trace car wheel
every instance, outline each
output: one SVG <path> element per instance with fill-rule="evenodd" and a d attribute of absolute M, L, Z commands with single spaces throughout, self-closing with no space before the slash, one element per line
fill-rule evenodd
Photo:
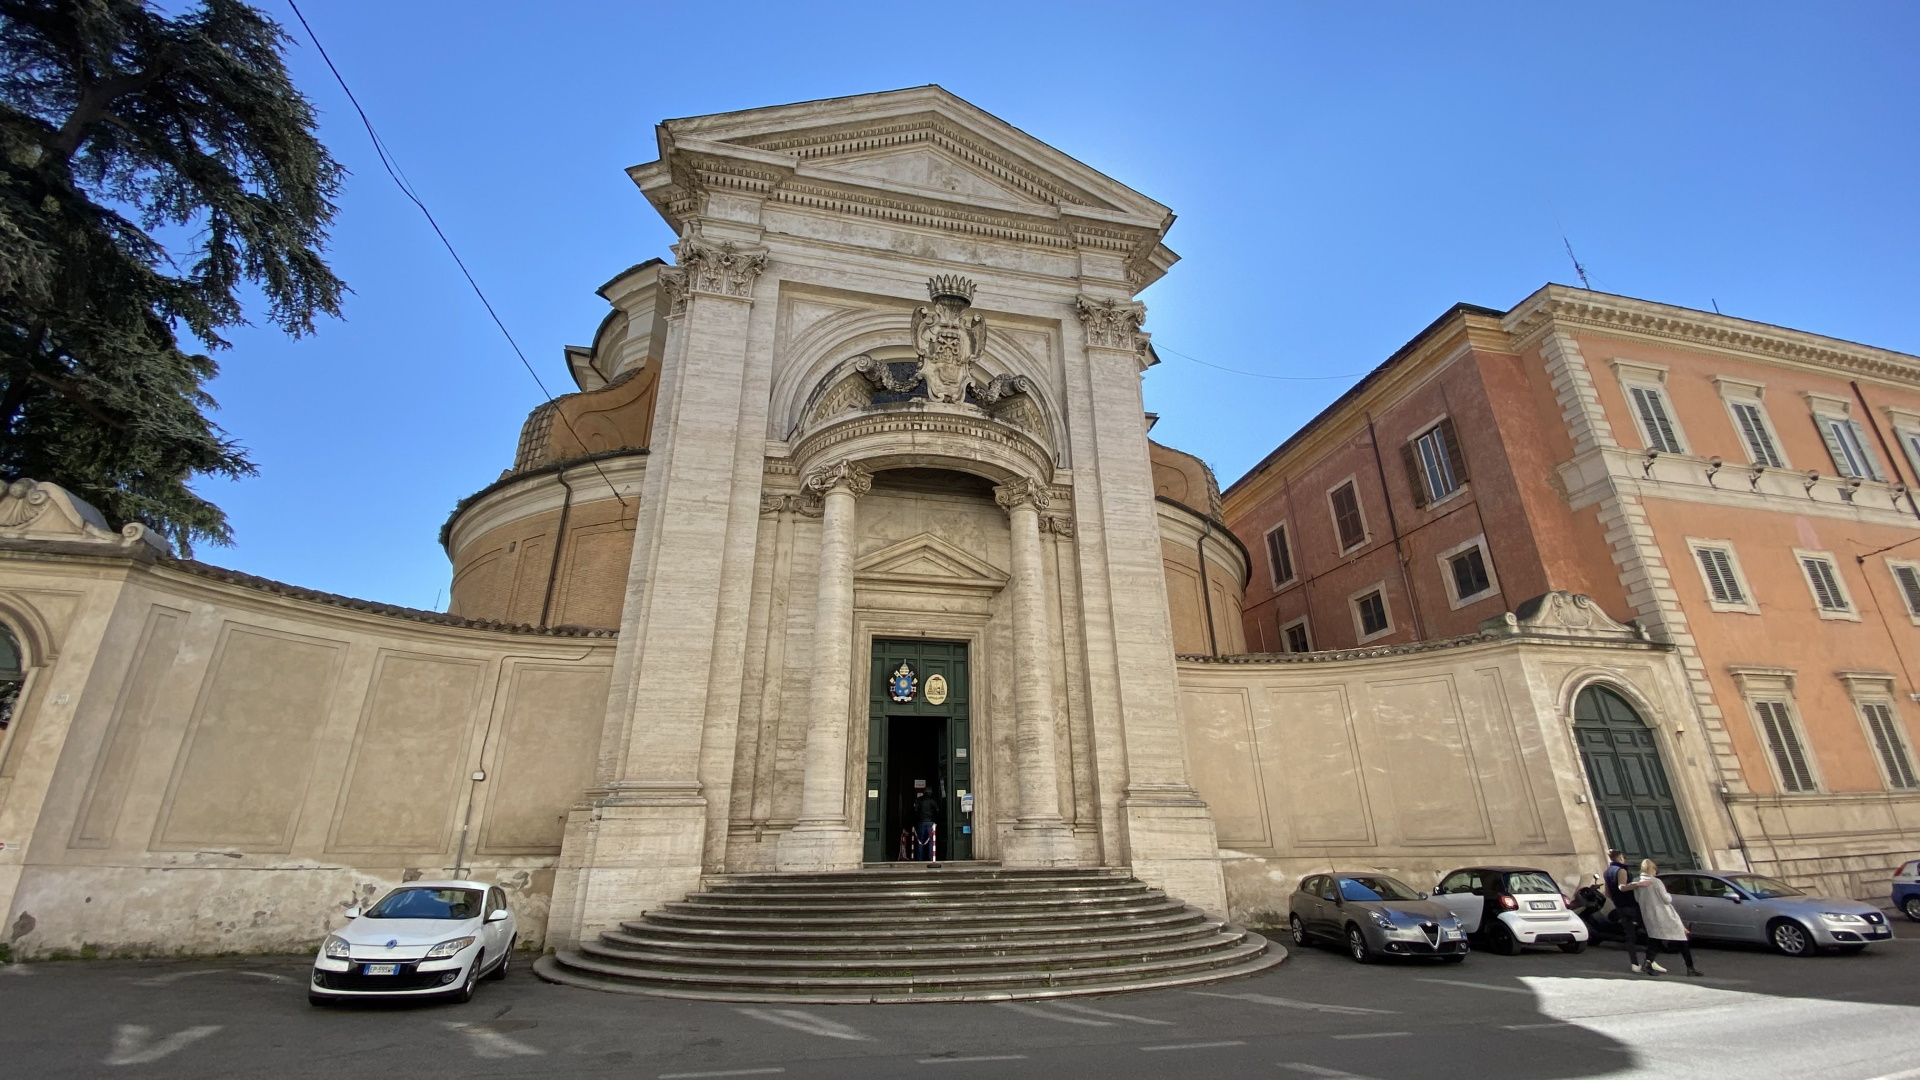
<path fill-rule="evenodd" d="M 1308 939 L 1307 932 L 1303 920 L 1297 915 L 1291 915 L 1289 921 L 1289 927 L 1291 938 L 1296 946 L 1306 946 Z"/>
<path fill-rule="evenodd" d="M 473 964 L 469 969 L 467 977 L 459 989 L 449 993 L 449 999 L 454 1002 L 463 1003 L 471 1001 L 474 995 L 482 966 L 485 958 L 483 953 Z"/>
<path fill-rule="evenodd" d="M 507 976 L 514 947 L 517 940 L 517 936 L 510 939 L 500 962 L 486 977 L 491 980 L 502 980 Z"/>
<path fill-rule="evenodd" d="M 1504 922 L 1495 919 L 1487 933 L 1489 948 L 1498 955 L 1509 956 L 1517 955 L 1520 951 L 1520 943 L 1511 930 Z"/>
<path fill-rule="evenodd" d="M 1920 895 L 1907 897 L 1901 908 L 1910 920 L 1920 921 Z"/>
<path fill-rule="evenodd" d="M 1587 946 L 1587 942 L 1575 941 L 1576 942 L 1561 943 L 1558 947 L 1563 953 L 1572 954 L 1578 954 L 1584 952 Z"/>
<path fill-rule="evenodd" d="M 1349 925 L 1347 929 L 1347 941 L 1349 954 L 1356 962 L 1364 964 L 1372 962 L 1374 955 L 1368 945 L 1364 934 L 1358 926 Z"/>
<path fill-rule="evenodd" d="M 1787 956 L 1800 957 L 1812 956 L 1817 950 L 1809 931 L 1801 924 L 1791 919 L 1781 918 L 1773 921 L 1767 926 L 1768 940 L 1775 950 Z"/>

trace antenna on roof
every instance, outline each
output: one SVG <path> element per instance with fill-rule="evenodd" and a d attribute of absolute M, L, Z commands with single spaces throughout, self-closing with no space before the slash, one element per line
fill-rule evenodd
<path fill-rule="evenodd" d="M 1583 287 L 1590 292 L 1592 288 L 1586 270 L 1577 258 L 1566 236 L 1563 232 L 1563 243 Z"/>

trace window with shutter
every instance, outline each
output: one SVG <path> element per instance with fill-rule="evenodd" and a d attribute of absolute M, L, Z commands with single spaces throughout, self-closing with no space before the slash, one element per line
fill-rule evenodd
<path fill-rule="evenodd" d="M 1366 530 L 1358 501 L 1356 488 L 1351 480 L 1331 491 L 1329 498 L 1341 550 L 1345 551 L 1361 545 L 1366 540 Z"/>
<path fill-rule="evenodd" d="M 1912 789 L 1920 786 L 1896 717 L 1890 705 L 1884 702 L 1870 701 L 1861 704 L 1877 752 L 1882 763 L 1889 787 L 1902 789 Z"/>
<path fill-rule="evenodd" d="M 1635 386 L 1628 389 L 1646 436 L 1648 448 L 1659 452 L 1676 454 L 1684 452 L 1662 394 L 1657 388 Z"/>
<path fill-rule="evenodd" d="M 1843 612 L 1851 610 L 1832 563 L 1824 558 L 1812 556 L 1801 556 L 1801 562 L 1818 605 L 1822 611 Z"/>
<path fill-rule="evenodd" d="M 1920 569 L 1910 565 L 1895 565 L 1891 569 L 1911 617 L 1920 617 Z"/>
<path fill-rule="evenodd" d="M 1760 701 L 1755 703 L 1767 742 L 1769 751 L 1773 758 L 1784 789 L 1790 792 L 1804 792 L 1816 790 L 1804 749 L 1786 704 L 1780 701 Z"/>
<path fill-rule="evenodd" d="M 1783 461 L 1776 448 L 1758 404 L 1747 402 L 1734 402 L 1731 406 L 1749 451 L 1750 461 L 1754 464 L 1775 468 L 1783 467 Z"/>
<path fill-rule="evenodd" d="M 1292 562 L 1287 533 L 1287 527 L 1284 523 L 1274 528 L 1266 534 L 1267 549 L 1274 586 L 1283 585 L 1293 580 L 1295 575 Z"/>
<path fill-rule="evenodd" d="M 1880 481 L 1886 479 L 1876 458 L 1868 447 L 1864 429 L 1855 421 L 1844 417 L 1816 414 L 1816 420 L 1837 472 L 1842 476 Z"/>
<path fill-rule="evenodd" d="M 1445 420 L 1410 442 L 1406 457 L 1417 504 L 1436 502 L 1459 490 L 1465 481 L 1461 458 L 1451 420 Z"/>
<path fill-rule="evenodd" d="M 1901 444 L 1916 475 L 1920 477 L 1920 432 L 1906 431 L 1897 431 L 1897 440 Z"/>
<path fill-rule="evenodd" d="M 1699 547 L 1696 551 L 1708 588 L 1711 599 L 1719 604 L 1742 605 L 1747 602 L 1737 576 L 1734 572 L 1730 553 L 1725 548 Z"/>

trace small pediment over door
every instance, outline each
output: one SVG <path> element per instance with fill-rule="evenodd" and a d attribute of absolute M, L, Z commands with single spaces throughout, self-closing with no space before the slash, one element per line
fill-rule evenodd
<path fill-rule="evenodd" d="M 922 533 L 859 559 L 855 565 L 856 582 L 867 585 L 942 587 L 994 592 L 1005 586 L 1009 578 L 1007 574 L 976 556 L 930 533 Z"/>

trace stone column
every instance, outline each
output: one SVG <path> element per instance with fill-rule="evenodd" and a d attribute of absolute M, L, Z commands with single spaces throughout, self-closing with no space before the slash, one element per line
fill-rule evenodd
<path fill-rule="evenodd" d="M 1061 815 L 1057 768 L 1056 711 L 1053 674 L 1047 667 L 1050 654 L 1039 516 L 1051 500 L 1046 486 L 1028 478 L 994 488 L 996 500 L 1009 514 L 1011 530 L 1011 602 L 1013 629 L 1016 724 L 1015 759 L 1018 772 L 1019 813 L 1002 860 L 1009 866 L 1069 866 L 1075 861 L 1071 835 Z"/>
<path fill-rule="evenodd" d="M 871 489 L 872 474 L 856 462 L 844 461 L 818 469 L 807 476 L 805 485 L 823 497 L 820 561 L 814 628 L 814 648 L 800 820 L 780 843 L 777 863 L 782 871 L 856 870 L 862 863 L 861 832 L 846 820 L 846 777 L 850 713 L 854 590 L 853 566 L 857 541 L 857 498 Z"/>

